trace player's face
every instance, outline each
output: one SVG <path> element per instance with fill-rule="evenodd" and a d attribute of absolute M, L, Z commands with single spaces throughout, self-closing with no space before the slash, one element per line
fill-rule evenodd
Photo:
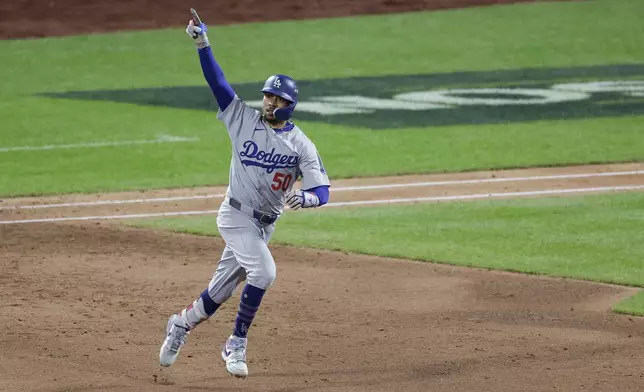
<path fill-rule="evenodd" d="M 264 93 L 263 102 L 263 115 L 268 121 L 275 120 L 273 113 L 275 109 L 287 107 L 290 102 L 280 97 L 269 93 Z"/>

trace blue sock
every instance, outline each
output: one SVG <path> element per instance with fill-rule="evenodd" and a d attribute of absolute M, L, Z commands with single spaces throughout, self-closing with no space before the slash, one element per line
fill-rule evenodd
<path fill-rule="evenodd" d="M 179 314 L 181 322 L 177 325 L 182 325 L 189 329 L 195 328 L 199 324 L 213 315 L 220 305 L 215 303 L 209 295 L 208 293 L 208 289 L 205 289 L 197 299 L 182 311 Z"/>
<path fill-rule="evenodd" d="M 266 290 L 260 289 L 247 283 L 242 292 L 240 303 L 234 329 L 233 334 L 238 337 L 246 338 L 249 329 L 259 307 L 264 294 L 265 294 Z"/>
<path fill-rule="evenodd" d="M 208 292 L 208 289 L 206 289 L 199 295 L 202 300 L 204 308 L 205 311 L 208 316 L 212 316 L 218 308 L 220 305 L 215 303 L 210 296 Z"/>

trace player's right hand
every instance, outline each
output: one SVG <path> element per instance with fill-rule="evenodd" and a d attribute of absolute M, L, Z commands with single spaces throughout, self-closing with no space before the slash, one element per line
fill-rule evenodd
<path fill-rule="evenodd" d="M 296 210 L 300 208 L 308 208 L 317 207 L 319 204 L 319 199 L 316 194 L 298 189 L 296 190 L 292 190 L 285 195 L 285 202 L 291 209 Z"/>
<path fill-rule="evenodd" d="M 207 35 L 207 27 L 204 22 L 196 26 L 194 20 L 191 19 L 189 22 L 187 27 L 185 31 L 195 42 L 199 49 L 204 48 L 210 46 Z"/>

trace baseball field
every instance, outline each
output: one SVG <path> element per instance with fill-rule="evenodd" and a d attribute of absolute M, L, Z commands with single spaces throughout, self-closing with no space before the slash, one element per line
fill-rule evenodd
<path fill-rule="evenodd" d="M 145 1 L 7 2 L 0 5 L 0 204 L 0 391 L 634 391 L 644 390 L 644 51 L 644 3 L 633 0 L 549 1 L 456 0 L 328 2 L 309 5 L 293 0 L 278 3 L 224 0 L 201 5 L 161 0 L 150 10 Z M 169 315 L 185 307 L 207 286 L 225 245 L 217 233 L 216 216 L 228 182 L 231 146 L 224 126 L 215 118 L 216 103 L 203 77 L 193 43 L 184 32 L 191 6 L 208 25 L 213 51 L 239 97 L 258 106 L 262 82 L 271 74 L 284 73 L 297 79 L 301 97 L 293 119 L 317 146 L 332 183 L 330 204 L 315 210 L 284 211 L 270 246 L 277 264 L 277 279 L 267 294 L 249 335 L 247 380 L 230 379 L 219 356 L 220 345 L 230 333 L 236 313 L 238 293 L 192 333 L 176 364 L 160 369 L 157 356 Z"/>

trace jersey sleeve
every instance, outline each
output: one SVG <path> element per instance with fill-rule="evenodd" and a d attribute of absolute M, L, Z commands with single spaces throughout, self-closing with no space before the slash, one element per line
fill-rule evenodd
<path fill-rule="evenodd" d="M 257 110 L 249 106 L 236 95 L 235 95 L 232 101 L 223 111 L 219 109 L 216 117 L 223 122 L 232 140 L 236 140 L 243 137 L 242 133 L 244 129 L 249 129 L 252 131 L 257 123 L 260 119 L 261 115 Z"/>
<path fill-rule="evenodd" d="M 302 176 L 302 189 L 306 190 L 321 186 L 330 186 L 330 182 L 320 156 L 316 148 L 308 139 L 304 146 L 299 165 L 299 170 Z"/>

